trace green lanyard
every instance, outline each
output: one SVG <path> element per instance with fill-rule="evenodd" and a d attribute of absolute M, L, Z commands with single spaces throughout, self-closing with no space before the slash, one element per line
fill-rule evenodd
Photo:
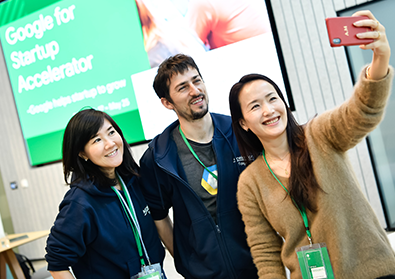
<path fill-rule="evenodd" d="M 131 202 L 129 193 L 127 189 L 124 185 L 123 180 L 118 176 L 122 189 L 125 194 L 127 202 L 128 208 L 126 206 L 125 201 L 117 189 L 113 186 L 111 187 L 118 197 L 127 217 L 132 228 L 133 232 L 136 242 L 140 259 L 141 265 L 144 266 L 146 265 L 143 256 L 143 249 L 138 228 L 138 221 L 133 207 Z"/>
<path fill-rule="evenodd" d="M 284 186 L 276 176 L 271 169 L 266 159 L 265 155 L 265 151 L 263 149 L 262 153 L 264 160 L 270 171 L 273 176 L 277 181 L 283 188 L 291 198 L 294 204 L 300 213 L 302 217 L 305 227 L 307 236 L 311 246 L 312 244 L 311 233 L 309 228 L 308 221 L 308 220 L 305 207 L 302 204 L 300 209 L 299 207 L 295 201 L 290 195 L 288 190 Z"/>
<path fill-rule="evenodd" d="M 216 180 L 218 180 L 217 175 L 216 175 L 208 169 L 198 157 L 189 143 L 181 129 L 180 125 L 179 128 L 179 130 L 182 137 L 185 143 L 193 155 L 196 159 Z"/>

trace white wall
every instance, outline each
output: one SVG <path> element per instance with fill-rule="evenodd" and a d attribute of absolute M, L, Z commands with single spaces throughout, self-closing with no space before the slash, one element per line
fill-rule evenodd
<path fill-rule="evenodd" d="M 296 118 L 302 123 L 313 117 L 316 113 L 320 113 L 341 103 L 352 93 L 352 84 L 344 49 L 340 48 L 330 48 L 327 36 L 325 22 L 326 17 L 336 16 L 336 11 L 368 1 L 359 0 L 271 0 L 278 31 L 296 107 Z M 4 57 L 0 55 L 0 168 L 14 226 L 16 233 L 39 230 L 45 230 L 51 227 L 58 210 L 58 206 L 68 188 L 64 184 L 62 174 L 62 167 L 60 163 L 36 168 L 30 168 L 5 65 Z M 385 222 L 366 144 L 363 142 L 350 152 L 350 157 L 363 190 L 376 212 L 384 228 Z M 20 252 L 32 258 L 44 257 L 45 238 L 20 247 Z M 20 186 L 22 179 L 27 179 L 29 184 L 28 188 L 9 189 L 9 183 L 16 180 Z M 146 148 L 146 144 L 132 149 L 137 161 Z"/>
<path fill-rule="evenodd" d="M 1 218 L 1 213 L 0 215 L 0 239 L 6 236 L 5 235 L 3 224 Z"/>

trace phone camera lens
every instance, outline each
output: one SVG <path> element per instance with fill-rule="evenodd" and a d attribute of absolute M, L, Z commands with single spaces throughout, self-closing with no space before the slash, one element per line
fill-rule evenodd
<path fill-rule="evenodd" d="M 333 38 L 333 43 L 336 44 L 340 44 L 341 43 L 341 39 L 339 38 L 335 38 L 334 40 Z"/>

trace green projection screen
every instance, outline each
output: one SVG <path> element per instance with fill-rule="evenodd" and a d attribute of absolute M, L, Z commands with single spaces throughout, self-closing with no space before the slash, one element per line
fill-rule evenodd
<path fill-rule="evenodd" d="M 130 75 L 151 68 L 144 47 L 139 18 L 134 1 L 113 0 L 110 5 L 98 5 L 98 1 L 89 0 L 79 1 L 64 0 L 53 4 L 0 27 L 1 41 L 23 133 L 32 166 L 61 159 L 60 146 L 65 125 L 71 116 L 85 106 L 95 107 L 111 114 L 118 123 L 129 123 L 122 128 L 128 142 L 136 142 L 145 140 L 131 82 Z M 10 1 L 3 5 L 9 5 L 16 1 Z"/>
<path fill-rule="evenodd" d="M 208 13 L 200 5 L 205 1 L 189 0 L 113 0 L 109 2 L 102 0 L 42 0 L 38 1 L 22 0 L 10 0 L 0 4 L 0 39 L 28 156 L 32 166 L 53 162 L 61 159 L 61 146 L 63 133 L 69 119 L 83 107 L 92 107 L 106 112 L 111 115 L 121 128 L 128 142 L 132 144 L 150 140 L 175 119 L 175 113 L 164 108 L 152 89 L 152 83 L 159 63 L 168 56 L 181 52 L 191 55 L 199 66 L 210 95 L 210 111 L 229 114 L 228 95 L 231 87 L 241 76 L 252 72 L 267 73 L 290 97 L 289 88 L 273 26 L 270 22 L 268 10 L 263 0 L 244 0 L 228 2 L 224 8 L 250 10 L 247 21 L 241 19 L 236 23 L 229 19 L 229 24 L 239 24 L 244 31 L 231 41 L 221 38 L 221 46 L 209 41 L 217 34 L 212 29 L 208 40 L 203 37 L 203 30 L 208 30 L 209 25 L 203 15 Z"/>

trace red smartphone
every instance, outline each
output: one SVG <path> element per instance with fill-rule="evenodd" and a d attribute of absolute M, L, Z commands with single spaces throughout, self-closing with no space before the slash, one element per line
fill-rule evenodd
<path fill-rule="evenodd" d="M 370 43 L 374 41 L 374 39 L 360 39 L 356 37 L 356 34 L 368 31 L 371 31 L 371 28 L 363 27 L 357 27 L 352 24 L 359 20 L 366 19 L 370 18 L 366 16 L 356 16 L 354 17 L 342 17 L 326 18 L 326 24 L 331 47 L 348 46 L 366 44 Z"/>

